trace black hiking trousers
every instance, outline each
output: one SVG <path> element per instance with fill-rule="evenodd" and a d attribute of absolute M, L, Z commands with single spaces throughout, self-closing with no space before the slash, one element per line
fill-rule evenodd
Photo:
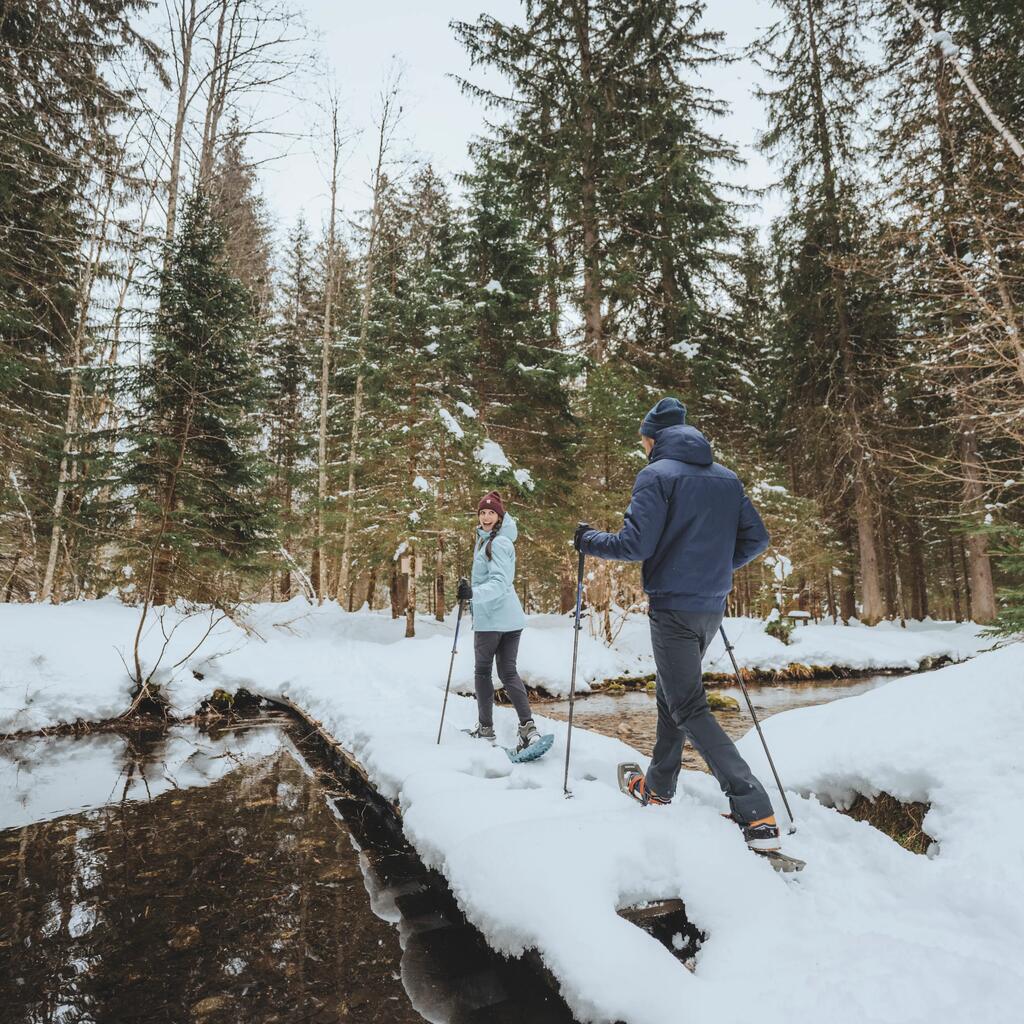
<path fill-rule="evenodd" d="M 482 725 L 493 726 L 493 708 L 494 690 L 492 676 L 492 664 L 496 659 L 498 676 L 513 703 L 521 724 L 532 718 L 526 687 L 517 670 L 516 661 L 522 630 L 506 631 L 474 631 L 475 671 L 475 685 L 478 708 L 478 719 Z"/>
<path fill-rule="evenodd" d="M 647 786 L 653 794 L 669 800 L 674 795 L 681 766 L 682 752 L 687 738 L 705 761 L 729 801 L 732 812 L 741 822 L 748 823 L 774 814 L 772 804 L 762 784 L 755 778 L 733 742 L 720 726 L 709 707 L 703 685 L 701 664 L 704 653 L 720 627 L 724 612 L 651 610 L 649 616 L 652 644 L 656 665 L 656 693 L 658 716 L 655 746 L 646 779 Z"/>

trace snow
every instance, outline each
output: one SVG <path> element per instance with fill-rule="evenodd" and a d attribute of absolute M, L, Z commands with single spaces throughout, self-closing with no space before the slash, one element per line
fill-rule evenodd
<path fill-rule="evenodd" d="M 682 355 L 688 359 L 694 359 L 699 353 L 701 344 L 682 340 L 670 346 L 671 350 Z"/>
<path fill-rule="evenodd" d="M 209 676 L 217 665 L 236 673 L 255 656 L 254 680 L 267 673 L 281 679 L 301 678 L 307 670 L 332 672 L 341 664 L 353 685 L 380 679 L 417 679 L 426 687 L 443 688 L 451 652 L 455 610 L 441 624 L 426 615 L 417 617 L 417 637 L 405 641 L 405 617 L 393 621 L 388 610 L 344 612 L 332 601 L 318 607 L 299 596 L 288 602 L 248 606 L 243 629 L 229 620 L 219 621 L 199 651 L 174 670 L 211 625 L 210 613 L 188 614 L 184 608 L 159 611 L 150 617 L 140 648 L 146 670 L 156 664 L 164 643 L 162 628 L 173 635 L 154 678 L 169 689 L 177 715 L 191 714 L 214 687 Z M 126 667 L 132 660 L 132 643 L 139 612 L 111 597 L 57 605 L 0 604 L 0 734 L 114 717 L 128 706 L 131 687 Z M 888 622 L 875 627 L 811 624 L 796 629 L 788 647 L 764 632 L 764 621 L 730 617 L 724 624 L 741 668 L 783 672 L 789 665 L 838 666 L 864 672 L 917 669 L 925 659 L 967 659 L 988 645 L 977 626 L 930 621 L 908 623 L 907 630 Z M 636 614 L 625 621 L 612 648 L 600 639 L 599 622 L 585 615 L 580 641 L 577 689 L 587 693 L 592 683 L 623 675 L 638 676 L 655 671 L 646 617 Z M 520 646 L 519 671 L 527 684 L 562 697 L 570 689 L 571 637 L 566 639 L 566 615 L 530 615 Z M 460 639 L 451 682 L 456 691 L 473 693 L 473 643 Z M 728 673 L 732 669 L 720 637 L 715 638 L 704 661 L 705 673 Z M 394 550 L 394 562 L 409 550 L 405 540 Z M 192 677 L 193 668 L 204 675 L 202 682 Z"/>
<path fill-rule="evenodd" d="M 476 450 L 475 455 L 477 462 L 483 466 L 501 470 L 511 469 L 511 463 L 498 443 L 490 439 L 485 439 L 481 446 Z"/>
<path fill-rule="evenodd" d="M 944 30 L 932 31 L 930 38 L 932 42 L 938 46 L 944 56 L 949 58 L 956 59 L 960 57 L 960 48 L 953 41 L 950 33 Z"/>
<path fill-rule="evenodd" d="M 827 1019 L 835 1024 L 946 1020 L 1009 1021 L 1018 1017 L 1024 913 L 1024 644 L 986 653 L 976 627 L 926 621 L 909 627 L 808 625 L 785 648 L 752 619 L 726 620 L 742 664 L 768 666 L 790 663 L 913 666 L 942 652 L 975 660 L 898 680 L 856 697 L 775 715 L 764 728 L 800 827 L 784 848 L 809 863 L 800 877 L 781 876 L 744 849 L 733 825 L 721 817 L 725 802 L 711 776 L 686 771 L 671 807 L 643 809 L 621 797 L 614 780 L 616 762 L 642 757 L 618 740 L 574 729 L 569 801 L 561 793 L 567 724 L 536 715 L 541 731 L 556 735 L 553 752 L 535 764 L 512 766 L 503 752 L 460 733 L 476 720 L 474 700 L 453 694 L 440 747 L 435 742 L 454 621 L 419 620 L 417 639 L 401 640 L 404 622 L 378 612 L 345 613 L 332 603 L 312 608 L 299 597 L 285 604 L 252 606 L 246 617 L 247 632 L 225 620 L 196 654 L 172 670 L 209 624 L 209 618 L 168 611 L 166 629 L 176 628 L 158 676 L 178 713 L 186 713 L 216 686 L 289 699 L 318 721 L 365 767 L 376 788 L 401 806 L 405 833 L 423 861 L 443 874 L 464 912 L 496 949 L 511 955 L 537 948 L 578 1020 L 635 1024 L 673 1024 L 681 1019 L 727 1023 L 750 1020 L 750 1000 L 766 1024 Z M 96 719 L 122 711 L 130 688 L 116 648 L 127 649 L 138 611 L 106 599 L 55 606 L 0 605 L 0 730 L 27 728 L 77 715 Z M 924 828 L 938 843 L 929 857 L 910 854 L 874 828 L 835 813 L 853 794 L 883 792 L 932 804 Z M 616 914 L 617 907 L 673 896 L 684 900 L 691 920 L 708 934 L 691 975 L 665 947 Z M 559 687 L 567 678 L 573 643 L 569 616 L 531 616 L 521 644 L 523 676 Z M 584 630 L 580 644 L 581 677 L 591 679 L 651 665 L 646 623 L 639 617 L 627 621 L 613 650 Z M 86 786 L 57 800 L 40 774 L 38 806 L 99 800 L 101 787 Z M 473 642 L 464 631 L 455 663 L 459 689 L 471 686 Z M 755 733 L 748 733 L 740 747 L 767 784 L 770 777 Z M 516 719 L 509 707 L 494 713 L 499 742 L 512 743 Z M 143 657 L 154 660 L 164 640 L 155 624 L 144 640 Z M 705 669 L 720 671 L 724 653 L 719 643 L 710 650 Z"/>
<path fill-rule="evenodd" d="M 447 430 L 458 439 L 462 439 L 465 435 L 462 427 L 448 410 L 442 407 L 437 411 L 440 417 Z"/>
<path fill-rule="evenodd" d="M 505 290 L 500 282 L 496 279 L 492 279 L 484 286 L 484 290 L 490 293 L 504 294 Z"/>
<path fill-rule="evenodd" d="M 532 492 L 535 488 L 535 483 L 528 469 L 523 468 L 513 471 L 513 477 L 519 485 Z"/>
<path fill-rule="evenodd" d="M 455 404 L 465 416 L 471 419 L 476 419 L 478 415 L 477 411 L 471 406 L 464 402 L 458 400 Z"/>
<path fill-rule="evenodd" d="M 417 475 L 413 481 L 412 486 L 417 490 L 427 494 L 432 494 L 433 490 L 429 482 L 424 477 Z"/>

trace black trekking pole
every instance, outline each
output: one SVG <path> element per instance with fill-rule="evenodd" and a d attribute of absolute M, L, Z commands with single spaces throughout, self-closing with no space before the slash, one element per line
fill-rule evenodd
<path fill-rule="evenodd" d="M 447 702 L 449 694 L 455 656 L 457 652 L 457 646 L 459 631 L 459 627 L 464 607 L 464 601 L 460 599 L 458 603 L 459 606 L 458 611 L 450 663 L 437 739 L 437 744 L 440 745 Z M 464 578 L 460 578 L 459 583 L 459 589 L 462 590 L 462 583 L 467 582 Z"/>
<path fill-rule="evenodd" d="M 580 550 L 578 561 L 577 590 L 575 610 L 574 641 L 569 702 L 569 711 L 563 792 L 566 797 L 572 797 L 568 787 L 568 778 L 574 705 L 579 636 L 581 628 L 580 620 L 585 554 Z"/>
<path fill-rule="evenodd" d="M 796 830 L 795 821 L 782 784 L 766 742 L 758 719 L 734 654 L 734 649 L 730 643 L 722 625 L 720 631 L 727 651 L 731 660 L 733 668 L 767 757 L 778 789 L 790 821 L 789 834 L 794 834 Z"/>

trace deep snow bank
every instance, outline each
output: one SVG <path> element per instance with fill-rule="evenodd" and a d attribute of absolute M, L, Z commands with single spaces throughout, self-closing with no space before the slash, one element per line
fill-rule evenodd
<path fill-rule="evenodd" d="M 763 728 L 785 786 L 846 807 L 858 793 L 871 797 L 883 791 L 903 802 L 919 801 L 932 806 L 922 825 L 926 833 L 940 843 L 941 856 L 979 864 L 988 859 L 1002 859 L 1019 869 L 1018 884 L 1024 884 L 1024 644 L 1013 644 L 966 663 L 897 680 L 854 698 L 794 710 L 770 719 Z M 769 770 L 756 735 L 748 733 L 739 747 L 754 768 L 767 777 Z"/>
<path fill-rule="evenodd" d="M 209 637 L 193 652 L 216 617 L 215 613 L 186 614 L 176 608 L 150 618 L 142 643 L 142 659 L 147 671 L 159 662 L 154 678 L 165 686 L 177 713 L 189 714 L 212 689 L 204 677 L 219 665 L 241 680 L 248 673 L 251 686 L 269 678 L 282 687 L 308 679 L 397 682 L 413 678 L 428 687 L 443 688 L 450 656 L 456 614 L 452 611 L 444 623 L 420 617 L 416 639 L 404 640 L 404 620 L 393 621 L 388 612 L 342 612 L 334 602 L 314 608 L 298 597 L 288 603 L 251 605 L 244 615 L 244 629 L 227 620 L 216 623 Z M 53 606 L 0 604 L 0 733 L 35 730 L 51 725 L 116 716 L 127 708 L 131 687 L 128 670 L 138 611 L 111 598 Z M 784 668 L 792 662 L 844 666 L 855 669 L 916 668 L 924 658 L 973 656 L 984 645 L 975 626 L 924 622 L 905 630 L 887 625 L 872 628 L 823 625 L 798 628 L 790 647 L 765 634 L 760 620 L 730 619 L 726 625 L 742 666 L 767 670 Z M 570 618 L 554 615 L 531 616 L 520 647 L 519 670 L 528 683 L 555 695 L 569 692 L 572 634 Z M 610 648 L 585 628 L 581 638 L 577 686 L 584 692 L 593 681 L 654 671 L 646 618 L 636 615 L 627 621 Z M 456 691 L 473 692 L 472 624 L 464 616 L 453 676 Z M 718 639 L 705 660 L 706 672 L 728 672 L 730 664 Z"/>

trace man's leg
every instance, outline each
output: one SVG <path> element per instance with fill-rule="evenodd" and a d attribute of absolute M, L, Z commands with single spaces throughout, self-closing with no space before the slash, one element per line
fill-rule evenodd
<path fill-rule="evenodd" d="M 493 701 L 494 693 L 492 677 L 492 664 L 496 650 L 502 634 L 495 631 L 475 631 L 474 636 L 475 674 L 475 687 L 478 706 L 478 722 L 488 727 L 493 725 Z"/>
<path fill-rule="evenodd" d="M 660 611 L 651 614 L 652 646 L 670 717 L 703 758 L 729 800 L 733 814 L 745 823 L 773 815 L 772 805 L 762 785 L 753 775 L 732 741 L 722 729 L 709 708 L 702 682 L 701 659 L 723 618 L 720 613 Z M 674 766 L 677 775 L 680 767 L 678 763 Z M 651 788 L 658 791 L 652 780 Z"/>
<path fill-rule="evenodd" d="M 649 768 L 645 778 L 647 787 L 651 793 L 666 800 L 671 799 L 674 794 L 681 765 L 682 754 L 686 736 L 684 729 L 677 725 L 670 712 L 662 684 L 662 678 L 660 670 L 657 674 L 656 695 L 658 717 L 655 743 Z"/>

